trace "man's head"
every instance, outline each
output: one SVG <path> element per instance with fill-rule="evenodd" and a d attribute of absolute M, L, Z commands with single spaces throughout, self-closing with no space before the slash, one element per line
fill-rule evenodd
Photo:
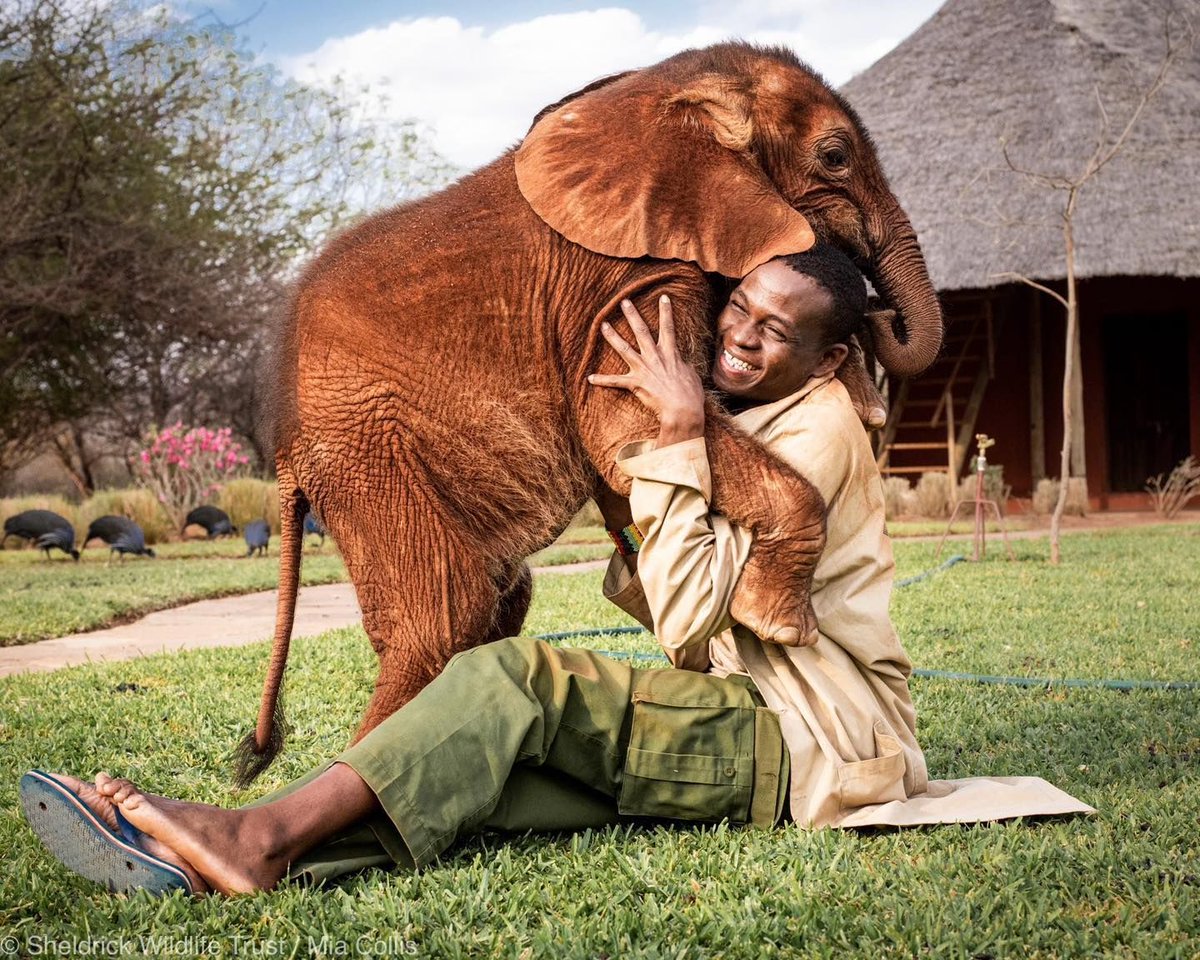
<path fill-rule="evenodd" d="M 833 373 L 847 356 L 849 339 L 863 319 L 866 306 L 866 288 L 861 273 L 839 249 L 821 243 L 806 252 L 777 258 L 758 267 L 744 278 L 717 319 L 716 355 L 712 371 L 714 386 L 730 398 L 751 403 L 771 402 L 797 391 L 811 377 Z"/>

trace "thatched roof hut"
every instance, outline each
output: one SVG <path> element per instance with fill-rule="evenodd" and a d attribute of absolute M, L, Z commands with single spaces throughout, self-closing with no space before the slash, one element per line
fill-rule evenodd
<path fill-rule="evenodd" d="M 1200 30 L 1200 1 L 1184 0 L 1170 7 L 1150 0 L 950 0 L 914 34 L 843 88 L 877 141 L 884 167 L 918 230 L 936 285 L 945 290 L 995 286 L 998 273 L 1009 271 L 1047 280 L 1065 277 L 1060 213 L 1064 196 L 1009 169 L 1003 144 L 1014 164 L 1043 173 L 1077 177 L 1094 149 L 1107 116 L 1111 140 L 1119 133 L 1162 64 L 1169 39 L 1176 48 L 1187 44 L 1189 27 Z M 1150 276 L 1200 277 L 1200 43 L 1173 61 L 1163 88 L 1147 107 L 1123 150 L 1082 191 L 1075 223 L 1079 277 Z"/>
<path fill-rule="evenodd" d="M 924 381 L 900 385 L 880 462 L 886 469 L 911 475 L 933 467 L 961 471 L 974 431 L 990 432 L 1015 491 L 1025 496 L 1056 461 L 1061 438 L 1062 309 L 1050 298 L 1001 275 L 1016 273 L 1062 289 L 1066 271 L 1061 215 L 1065 194 L 1014 171 L 1010 164 L 1045 175 L 1077 178 L 1101 139 L 1115 140 L 1162 67 L 1169 47 L 1176 51 L 1162 87 L 1146 107 L 1121 150 L 1080 192 L 1074 223 L 1080 302 L 1085 429 L 1075 438 L 1076 472 L 1085 464 L 1095 506 L 1133 506 L 1147 476 L 1168 469 L 1188 452 L 1200 456 L 1200 42 L 1200 0 L 950 0 L 908 39 L 842 88 L 872 134 L 892 186 L 914 223 L 951 323 L 946 356 Z"/>

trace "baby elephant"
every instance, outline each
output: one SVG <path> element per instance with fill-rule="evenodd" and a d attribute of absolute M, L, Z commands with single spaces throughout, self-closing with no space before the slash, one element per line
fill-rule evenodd
<path fill-rule="evenodd" d="M 247 558 L 257 551 L 259 556 L 264 556 L 270 540 L 270 528 L 268 523 L 265 519 L 253 520 L 245 526 L 244 537 L 248 547 Z"/>

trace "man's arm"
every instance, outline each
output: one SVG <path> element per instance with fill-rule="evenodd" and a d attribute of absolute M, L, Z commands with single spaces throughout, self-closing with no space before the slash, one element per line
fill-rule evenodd
<path fill-rule="evenodd" d="M 638 344 L 636 349 L 606 325 L 601 329 L 606 340 L 630 367 L 625 375 L 592 375 L 593 385 L 629 390 L 657 416 L 660 426 L 656 440 L 626 446 L 617 456 L 617 466 L 634 480 L 626 516 L 625 505 L 603 492 L 597 497 L 610 531 L 631 519 L 641 544 L 635 555 L 626 540 L 617 546 L 624 559 L 613 558 L 605 582 L 605 594 L 645 623 L 649 618 L 660 643 L 676 665 L 702 670 L 708 666 L 707 641 L 728 624 L 728 594 L 736 582 L 736 575 L 724 588 L 693 590 L 688 585 L 706 583 L 714 569 L 722 571 L 729 560 L 728 551 L 712 551 L 713 527 L 707 516 L 712 487 L 705 446 L 705 395 L 695 370 L 681 358 L 675 344 L 672 309 L 666 296 L 660 303 L 658 342 L 630 302 L 621 305 Z M 738 570 L 745 561 L 750 539 L 742 531 Z M 636 572 L 648 563 L 652 572 L 650 591 Z M 697 551 L 691 547 L 699 541 L 710 549 Z"/>
<path fill-rule="evenodd" d="M 648 442 L 629 445 L 618 454 L 618 467 L 633 479 L 630 502 L 634 519 L 643 535 L 636 582 L 653 623 L 656 638 L 676 666 L 706 669 L 708 640 L 733 624 L 729 611 L 733 591 L 750 550 L 751 533 L 708 511 L 711 485 L 704 437 L 656 449 Z"/>
<path fill-rule="evenodd" d="M 707 640 L 733 624 L 729 608 L 753 539 L 748 531 L 709 511 L 711 482 L 702 440 L 655 450 L 650 443 L 632 444 L 622 450 L 617 465 L 633 479 L 632 514 L 647 537 L 640 554 L 637 582 L 660 641 L 677 666 L 679 658 L 696 656 L 701 649 L 707 655 Z M 836 381 L 817 387 L 812 397 L 787 411 L 771 433 L 769 449 L 815 484 L 832 511 L 840 509 L 851 467 L 856 437 L 862 430 L 840 385 Z"/>

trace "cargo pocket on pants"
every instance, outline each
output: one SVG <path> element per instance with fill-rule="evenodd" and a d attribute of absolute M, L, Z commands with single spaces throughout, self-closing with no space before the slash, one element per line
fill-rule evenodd
<path fill-rule="evenodd" d="M 724 819 L 739 823 L 748 823 L 755 780 L 755 756 L 754 743 L 756 707 L 748 701 L 747 706 L 678 704 L 651 700 L 643 693 L 634 692 L 630 741 L 617 803 L 621 814 L 699 821 L 717 821 Z"/>
<path fill-rule="evenodd" d="M 904 788 L 905 758 L 901 742 L 880 722 L 876 722 L 874 726 L 876 757 L 856 762 L 845 763 L 838 767 L 839 792 L 842 809 L 906 799 L 907 795 Z"/>

